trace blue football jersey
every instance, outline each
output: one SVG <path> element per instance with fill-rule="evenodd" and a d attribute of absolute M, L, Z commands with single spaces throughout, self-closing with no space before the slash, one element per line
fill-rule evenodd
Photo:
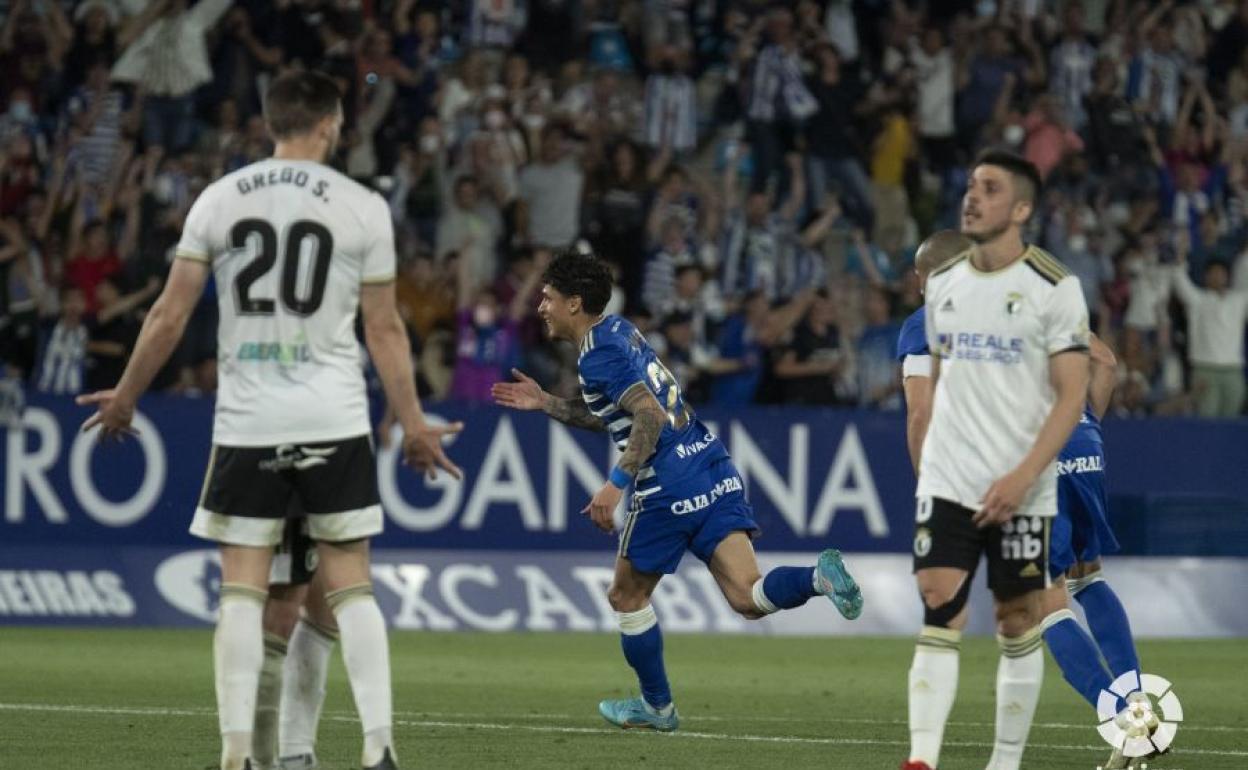
<path fill-rule="evenodd" d="M 620 407 L 620 400 L 626 391 L 641 382 L 655 397 L 669 416 L 653 454 L 645 460 L 635 479 L 635 494 L 642 499 L 660 492 L 663 498 L 685 496 L 687 481 L 696 478 L 714 462 L 729 458 L 722 444 L 687 408 L 679 385 L 641 333 L 632 323 L 616 315 L 608 315 L 591 328 L 582 343 L 578 363 L 579 382 L 583 398 L 590 411 L 603 422 L 616 446 L 622 451 L 627 447 L 632 425 L 632 415 Z M 676 428 L 687 416 L 684 427 Z"/>
<path fill-rule="evenodd" d="M 1101 424 L 1089 406 L 1085 406 L 1084 411 L 1070 438 L 1059 454 L 1059 473 L 1063 475 L 1070 473 L 1079 473 L 1091 471 L 1104 472 L 1104 462 L 1103 439 Z"/>
<path fill-rule="evenodd" d="M 896 359 L 901 362 L 909 355 L 930 355 L 925 332 L 925 307 L 920 307 L 909 316 L 903 323 L 897 342 Z"/>

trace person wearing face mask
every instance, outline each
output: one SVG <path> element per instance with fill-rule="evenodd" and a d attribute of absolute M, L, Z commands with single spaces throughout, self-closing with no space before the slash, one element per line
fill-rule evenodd
<path fill-rule="evenodd" d="M 511 301 L 505 314 L 501 314 L 498 300 L 494 292 L 485 285 L 478 282 L 470 261 L 460 256 L 458 264 L 455 362 L 450 392 L 451 399 L 476 403 L 488 403 L 491 399 L 491 388 L 516 361 L 518 325 L 532 309 L 533 296 L 549 257 L 544 251 L 536 255 L 537 269 L 532 270 Z"/>

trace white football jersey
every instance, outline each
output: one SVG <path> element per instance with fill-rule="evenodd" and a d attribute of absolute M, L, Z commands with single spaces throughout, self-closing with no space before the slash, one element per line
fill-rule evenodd
<path fill-rule="evenodd" d="M 394 280 L 396 264 L 391 216 L 385 199 L 327 166 L 316 162 L 266 159 L 229 174 L 207 187 L 191 207 L 175 256 L 207 262 L 214 270 L 220 316 L 218 334 L 218 387 L 213 443 L 228 446 L 265 446 L 296 442 L 331 441 L 370 433 L 361 353 L 354 330 L 361 284 Z"/>
<path fill-rule="evenodd" d="M 1089 349 L 1088 312 L 1078 279 L 1046 252 L 1033 246 L 1011 265 L 988 274 L 973 267 L 967 252 L 930 275 L 926 287 L 926 336 L 931 353 L 940 359 L 931 420 L 922 450 L 917 495 L 938 497 L 978 510 L 990 485 L 1015 468 L 1030 451 L 1057 398 L 1050 382 L 1049 357 L 1064 351 Z M 1052 516 L 1056 514 L 1056 464 L 1052 465 L 1038 478 L 1020 508 L 1019 515 Z"/>

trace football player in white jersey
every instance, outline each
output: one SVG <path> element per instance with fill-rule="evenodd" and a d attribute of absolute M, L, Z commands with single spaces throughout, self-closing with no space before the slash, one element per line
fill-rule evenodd
<path fill-rule="evenodd" d="M 190 209 L 166 286 L 145 321 L 134 351 L 117 388 L 80 397 L 79 402 L 99 407 L 83 429 L 99 426 L 104 437 L 129 433 L 136 402 L 176 346 L 211 271 L 218 287 L 220 318 L 218 333 L 219 381 L 211 458 L 191 531 L 221 544 L 222 584 L 214 656 L 223 770 L 252 769 L 252 729 L 263 650 L 261 624 L 273 551 L 291 517 L 306 517 L 308 533 L 317 543 L 326 598 L 340 629 L 343 655 L 364 732 L 363 767 L 396 768 L 392 736 L 392 710 L 386 629 L 370 585 L 368 539 L 383 530 L 365 388 L 354 326 L 357 312 L 362 313 L 366 346 L 404 430 L 403 453 L 408 464 L 432 475 L 439 466 L 459 478 L 461 472 L 442 452 L 441 437 L 463 426 L 432 427 L 425 419 L 415 390 L 406 331 L 394 305 L 395 252 L 390 214 L 384 199 L 323 164 L 336 148 L 343 120 L 338 88 L 327 76 L 302 70 L 275 78 L 265 95 L 264 118 L 276 145 L 273 157 L 227 175 L 206 188 Z"/>
<path fill-rule="evenodd" d="M 966 597 L 981 555 L 987 555 L 989 587 L 994 596 L 1001 656 L 997 676 L 996 737 L 987 770 L 1018 770 L 1042 683 L 1041 594 L 1048 584 L 1048 538 L 1057 507 L 1056 457 L 1077 424 L 1085 402 L 1089 379 L 1087 309 L 1076 277 L 1045 252 L 1023 242 L 1021 230 L 1034 211 L 1041 178 L 1032 164 L 1013 153 L 990 151 L 976 161 L 964 197 L 961 230 L 975 245 L 934 271 L 927 280 L 925 332 L 932 355 L 933 401 L 931 419 L 922 447 L 917 492 L 914 567 L 925 608 L 924 624 L 909 676 L 911 750 L 903 770 L 928 770 L 937 767 L 945 723 L 957 689 L 959 640 L 966 621 Z"/>

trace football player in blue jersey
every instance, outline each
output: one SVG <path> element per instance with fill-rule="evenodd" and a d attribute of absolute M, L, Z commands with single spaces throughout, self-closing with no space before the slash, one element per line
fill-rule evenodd
<path fill-rule="evenodd" d="M 619 621 L 624 656 L 639 678 L 641 697 L 600 702 L 601 716 L 619 727 L 673 731 L 679 725 L 664 665 L 662 635 L 649 597 L 664 574 L 673 574 L 685 552 L 690 550 L 707 565 L 732 609 L 752 620 L 805 604 L 812 596 L 825 595 L 845 618 L 857 618 L 864 599 L 836 549 L 822 552 L 815 567 L 779 567 L 761 576 L 750 539 L 759 533 L 740 476 L 722 442 L 694 414 L 685 402 L 679 385 L 635 326 L 622 317 L 602 314 L 612 292 L 609 267 L 591 255 L 572 250 L 556 257 L 545 272 L 539 314 L 550 336 L 577 344 L 580 395 L 569 399 L 555 397 L 519 371 L 512 371 L 517 381 L 493 386 L 496 403 L 515 409 L 540 410 L 567 425 L 608 432 L 623 454 L 606 482 L 583 510 L 601 530 L 613 531 L 613 515 L 627 487 L 633 487 L 633 497 L 619 535 L 619 547 L 609 599 Z"/>
<path fill-rule="evenodd" d="M 1096 708 L 1100 690 L 1109 688 L 1115 678 L 1129 672 L 1138 672 L 1138 661 L 1125 609 L 1100 572 L 1100 556 L 1119 550 L 1109 522 L 1100 418 L 1107 411 L 1115 384 L 1116 359 L 1106 343 L 1090 335 L 1091 372 L 1087 406 L 1080 421 L 1058 457 L 1058 513 L 1051 533 L 1049 571 L 1055 583 L 1043 593 L 1043 636 L 1068 683 Z M 925 308 L 920 307 L 904 322 L 896 352 L 903 367 L 903 383 L 907 406 L 907 445 L 916 471 L 931 411 L 931 362 L 924 329 Z M 971 247 L 971 242 L 958 232 L 946 229 L 930 236 L 916 252 L 915 265 L 921 287 L 932 270 Z M 925 657 L 957 651 L 957 637 L 950 635 L 945 647 L 919 644 L 911 676 L 928 673 Z M 928 704 L 911 702 L 912 743 L 928 741 Z M 1091 636 L 1079 625 L 1068 605 L 1068 590 L 1082 605 L 1092 632 Z M 966 622 L 965 595 L 956 614 L 947 625 L 959 631 Z M 1115 752 L 1105 769 L 1126 767 L 1123 756 Z M 908 763 L 902 767 L 922 768 L 922 763 Z M 1107 673 L 1101 662 L 1102 655 L 1109 668 Z"/>

